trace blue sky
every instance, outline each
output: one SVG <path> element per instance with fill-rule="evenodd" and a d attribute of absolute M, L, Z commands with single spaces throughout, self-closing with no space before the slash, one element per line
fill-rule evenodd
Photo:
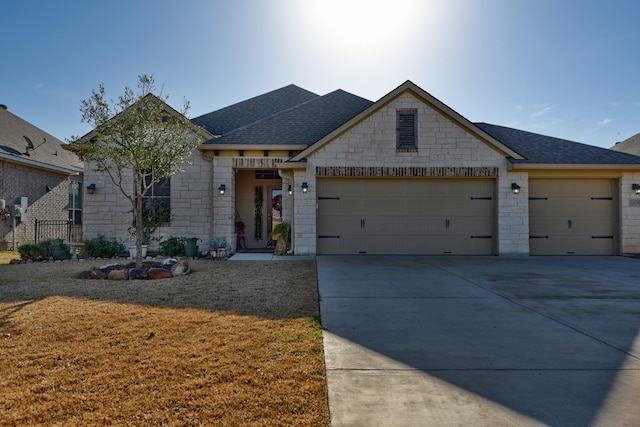
<path fill-rule="evenodd" d="M 103 82 L 109 97 L 116 98 L 126 86 L 135 87 L 138 74 L 153 74 L 174 107 L 181 108 L 183 99 L 191 101 L 190 118 L 292 83 L 322 95 L 339 88 L 374 101 L 409 79 L 470 120 L 502 125 L 605 147 L 640 133 L 640 3 L 635 0 L 318 0 L 113 0 L 109 1 L 63 0 L 53 1 L 23 0 L 0 5 L 1 42 L 0 103 L 7 105 L 10 111 L 62 140 L 89 131 L 79 112 L 81 101 Z"/>

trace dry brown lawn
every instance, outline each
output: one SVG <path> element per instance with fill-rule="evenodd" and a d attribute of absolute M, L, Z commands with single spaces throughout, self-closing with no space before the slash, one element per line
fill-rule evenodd
<path fill-rule="evenodd" d="M 192 272 L 186 276 L 160 280 L 108 281 L 78 279 L 79 272 L 111 262 L 104 260 L 0 265 L 0 425 L 85 426 L 95 425 L 238 426 L 327 426 L 329 422 L 315 267 L 315 261 L 230 262 L 197 260 L 193 262 Z"/>

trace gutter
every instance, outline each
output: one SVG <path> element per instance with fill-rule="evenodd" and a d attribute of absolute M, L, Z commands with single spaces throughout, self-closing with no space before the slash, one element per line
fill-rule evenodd
<path fill-rule="evenodd" d="M 198 149 L 202 151 L 212 151 L 216 150 L 225 151 L 235 151 L 239 150 L 250 151 L 262 151 L 266 150 L 273 151 L 298 151 L 306 149 L 309 145 L 287 145 L 283 144 L 279 145 L 255 144 L 199 144 Z"/>
<path fill-rule="evenodd" d="M 542 164 L 538 163 L 534 164 L 524 163 L 508 163 L 508 171 L 526 171 L 530 170 L 534 171 L 549 170 L 587 170 L 630 171 L 640 171 L 640 164 Z"/>
<path fill-rule="evenodd" d="M 82 170 L 72 169 L 67 168 L 44 163 L 28 159 L 21 159 L 14 156 L 4 154 L 0 152 L 0 159 L 4 159 L 10 162 L 27 165 L 41 169 L 49 170 L 63 173 L 71 175 L 79 175 Z"/>

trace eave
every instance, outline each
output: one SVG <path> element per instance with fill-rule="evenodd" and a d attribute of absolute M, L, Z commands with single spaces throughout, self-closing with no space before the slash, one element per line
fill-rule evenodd
<path fill-rule="evenodd" d="M 202 144 L 197 147 L 201 151 L 236 151 L 240 150 L 247 151 L 298 151 L 306 149 L 308 145 L 288 145 L 284 144 L 280 145 L 254 144 Z"/>
<path fill-rule="evenodd" d="M 17 158 L 13 156 L 0 153 L 0 159 L 8 161 L 12 163 L 19 164 L 39 169 L 61 173 L 69 175 L 80 175 L 81 170 L 76 169 L 72 169 L 48 164 L 29 159 L 25 159 Z"/>
<path fill-rule="evenodd" d="M 305 161 L 293 161 L 289 162 L 284 162 L 276 163 L 275 165 L 278 169 L 279 170 L 306 170 L 307 166 L 307 162 Z"/>
<path fill-rule="evenodd" d="M 554 170 L 554 171 L 561 170 L 570 170 L 574 171 L 583 170 L 630 171 L 640 171 L 640 164 L 542 164 L 520 163 L 508 163 L 508 171 L 531 171 Z"/>

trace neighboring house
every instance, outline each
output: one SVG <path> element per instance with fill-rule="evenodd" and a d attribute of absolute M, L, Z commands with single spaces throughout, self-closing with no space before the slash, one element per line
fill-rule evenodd
<path fill-rule="evenodd" d="M 615 255 L 640 252 L 640 196 L 633 191 L 633 184 L 640 184 L 640 157 L 583 144 L 484 123 L 472 123 L 408 80 L 375 103 L 340 90 L 321 96 L 292 85 L 191 120 L 206 129 L 212 137 L 202 141 L 190 169 L 171 178 L 171 222 L 160 230 L 161 236 L 199 237 L 201 249 L 211 237 L 225 237 L 235 249 L 237 222 L 244 223 L 245 243 L 250 249 L 270 245 L 270 232 L 281 220 L 292 224 L 292 250 L 296 255 L 325 254 L 532 255 Z M 117 196 L 107 189 L 101 197 L 87 197 L 85 205 L 85 234 L 104 232 L 121 237 L 125 225 L 117 208 Z M 86 170 L 87 181 L 103 179 Z"/>
<path fill-rule="evenodd" d="M 82 208 L 82 182 L 83 164 L 75 154 L 63 149 L 64 143 L 51 135 L 13 114 L 3 104 L 0 108 L 0 199 L 4 200 L 5 208 L 0 214 L 0 249 L 13 249 L 22 244 L 53 238 L 73 239 L 81 238 Z M 75 231 L 73 225 L 78 226 Z"/>
<path fill-rule="evenodd" d="M 621 142 L 616 143 L 611 149 L 617 151 L 623 152 L 635 155 L 640 155 L 640 133 L 639 133 Z"/>

